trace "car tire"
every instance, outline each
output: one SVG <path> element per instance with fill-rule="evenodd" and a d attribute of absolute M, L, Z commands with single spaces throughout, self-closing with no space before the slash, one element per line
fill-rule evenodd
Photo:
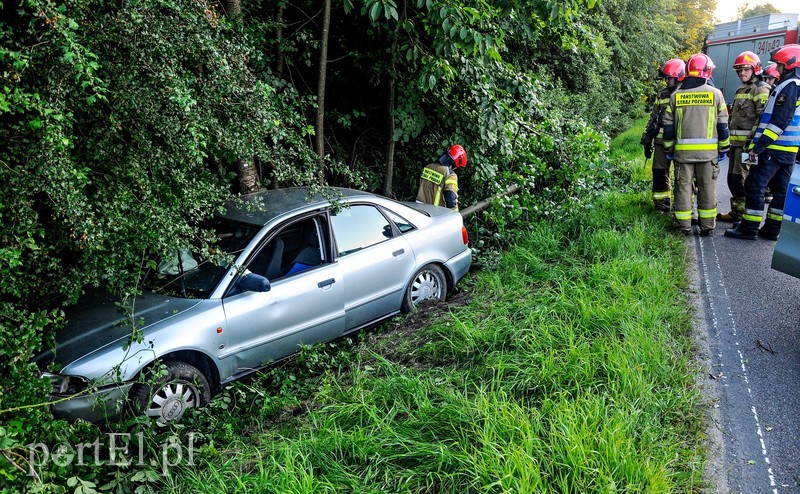
<path fill-rule="evenodd" d="M 166 369 L 166 375 L 157 377 L 153 383 L 150 379 L 151 371 L 145 372 L 145 381 L 134 385 L 131 391 L 131 400 L 136 412 L 153 418 L 160 423 L 176 422 L 181 420 L 187 409 L 206 406 L 211 398 L 211 388 L 205 375 L 192 365 L 178 361 L 164 362 Z"/>
<path fill-rule="evenodd" d="M 410 311 L 421 302 L 425 300 L 434 300 L 445 301 L 448 287 L 446 277 L 442 268 L 434 264 L 429 264 L 419 269 L 414 275 L 406 288 L 403 299 L 402 310 L 406 312 Z"/>

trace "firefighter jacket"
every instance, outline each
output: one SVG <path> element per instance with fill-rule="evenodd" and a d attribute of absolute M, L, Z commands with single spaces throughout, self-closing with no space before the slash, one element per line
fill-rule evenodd
<path fill-rule="evenodd" d="M 701 78 L 692 77 L 684 80 L 680 88 L 673 93 L 664 114 L 664 126 L 663 143 L 666 153 L 673 154 L 676 161 L 684 163 L 697 163 L 715 161 L 720 153 L 728 153 L 730 145 L 727 108 L 722 92 Z"/>
<path fill-rule="evenodd" d="M 753 77 L 749 82 L 741 85 L 736 91 L 732 108 L 729 124 L 731 147 L 742 147 L 753 138 L 761 115 L 770 93 L 770 86 L 764 82 Z"/>
<path fill-rule="evenodd" d="M 771 93 L 760 119 L 753 141 L 753 151 L 759 154 L 765 150 L 773 151 L 776 162 L 784 164 L 793 164 L 800 147 L 800 80 L 796 72 L 780 82 Z"/>
<path fill-rule="evenodd" d="M 437 163 L 433 163 L 426 166 L 422 172 L 417 198 L 419 202 L 450 208 L 458 211 L 458 183 L 457 176 L 450 167 Z"/>
<path fill-rule="evenodd" d="M 656 97 L 651 114 L 641 138 L 640 145 L 650 145 L 654 142 L 657 144 L 662 144 L 663 134 L 663 117 L 664 111 L 668 105 L 673 91 L 667 86 L 660 91 Z"/>

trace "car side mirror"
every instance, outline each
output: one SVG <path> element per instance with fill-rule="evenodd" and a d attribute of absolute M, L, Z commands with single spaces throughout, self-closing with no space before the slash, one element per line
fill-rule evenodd
<path fill-rule="evenodd" d="M 271 288 L 269 280 L 265 277 L 254 273 L 247 273 L 239 279 L 238 287 L 241 291 L 262 292 L 270 291 Z"/>

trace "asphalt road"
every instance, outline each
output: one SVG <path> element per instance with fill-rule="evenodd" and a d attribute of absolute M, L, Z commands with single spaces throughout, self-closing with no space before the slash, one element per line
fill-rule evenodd
<path fill-rule="evenodd" d="M 699 322 L 705 329 L 709 358 L 702 378 L 709 385 L 716 407 L 717 441 L 711 441 L 717 460 L 711 462 L 710 473 L 716 480 L 719 493 L 800 493 L 800 337 L 800 280 L 771 269 L 770 264 L 775 242 L 762 239 L 751 241 L 723 237 L 723 231 L 731 224 L 718 222 L 713 237 L 692 236 L 688 240 L 697 259 L 696 287 Z M 718 212 L 729 212 L 729 193 L 726 182 L 727 164 L 725 159 L 717 183 L 719 201 Z"/>

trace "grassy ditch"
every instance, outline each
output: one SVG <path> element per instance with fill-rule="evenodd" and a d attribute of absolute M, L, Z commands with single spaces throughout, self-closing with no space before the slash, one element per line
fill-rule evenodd
<path fill-rule="evenodd" d="M 304 352 L 296 362 L 262 377 L 278 392 L 252 400 L 252 383 L 231 387 L 227 396 L 196 416 L 203 428 L 217 430 L 195 454 L 193 466 L 177 466 L 164 479 L 169 492 L 513 492 L 517 493 L 696 492 L 702 490 L 702 407 L 694 384 L 693 347 L 684 273 L 683 240 L 664 233 L 665 220 L 650 208 L 648 192 L 606 192 L 588 209 L 557 224 L 528 224 L 494 268 L 475 273 L 455 299 L 462 301 L 442 310 L 422 311 L 362 336 L 360 342 Z M 641 157 L 641 147 L 629 144 L 641 130 L 634 129 L 611 144 L 619 159 Z M 248 398 L 236 402 L 237 393 Z"/>

